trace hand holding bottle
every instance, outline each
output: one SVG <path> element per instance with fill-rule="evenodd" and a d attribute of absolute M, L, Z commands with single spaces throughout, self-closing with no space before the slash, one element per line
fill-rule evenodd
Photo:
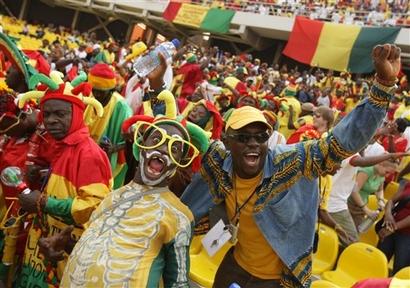
<path fill-rule="evenodd" d="M 158 90 L 163 87 L 164 82 L 163 77 L 167 68 L 167 65 L 166 60 L 163 54 L 159 53 L 158 55 L 160 64 L 152 71 L 147 75 L 148 80 L 149 78 L 150 88 L 154 90 Z"/>
<path fill-rule="evenodd" d="M 0 174 L 0 178 L 3 184 L 9 187 L 13 187 L 17 189 L 21 194 L 29 194 L 31 191 L 28 187 L 26 183 L 23 181 L 24 177 L 22 170 L 18 167 L 12 166 L 4 168 Z"/>

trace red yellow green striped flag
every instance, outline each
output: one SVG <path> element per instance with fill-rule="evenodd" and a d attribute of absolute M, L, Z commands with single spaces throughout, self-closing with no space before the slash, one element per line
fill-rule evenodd
<path fill-rule="evenodd" d="M 227 33 L 229 30 L 230 24 L 236 12 L 232 10 L 205 7 L 188 3 L 174 2 L 170 2 L 165 10 L 163 14 L 163 18 L 171 22 L 178 24 L 200 29 L 211 32 L 218 33 Z"/>
<path fill-rule="evenodd" d="M 285 55 L 300 62 L 313 66 L 340 71 L 347 71 L 353 73 L 368 73 L 374 71 L 371 56 L 371 51 L 375 45 L 394 42 L 400 30 L 398 27 L 363 27 L 355 25 L 348 25 L 317 21 L 298 16 L 295 20 L 294 26 L 283 53 Z"/>

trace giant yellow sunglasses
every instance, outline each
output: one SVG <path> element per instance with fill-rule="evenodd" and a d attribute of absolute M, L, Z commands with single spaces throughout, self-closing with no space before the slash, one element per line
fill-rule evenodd
<path fill-rule="evenodd" d="M 167 146 L 169 155 L 172 161 L 179 167 L 184 168 L 189 166 L 192 162 L 199 154 L 199 150 L 191 143 L 183 139 L 177 135 L 172 136 L 167 134 L 166 130 L 152 123 L 144 121 L 139 121 L 135 127 L 134 140 L 134 144 L 141 149 L 150 150 L 157 148 L 164 144 L 168 140 Z M 184 154 L 188 154 L 188 150 L 193 152 L 189 154 L 189 158 L 185 157 L 181 157 L 179 161 L 173 156 L 179 151 L 183 151 L 184 146 L 186 149 Z M 141 142 L 141 139 L 147 139 L 147 132 L 151 136 L 155 134 L 160 137 L 154 137 L 151 144 L 147 144 L 145 140 L 143 145 Z"/>

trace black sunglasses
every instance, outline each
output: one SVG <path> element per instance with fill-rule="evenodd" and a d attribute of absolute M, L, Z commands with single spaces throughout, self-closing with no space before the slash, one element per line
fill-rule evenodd
<path fill-rule="evenodd" d="M 227 134 L 226 136 L 241 143 L 247 144 L 253 137 L 259 144 L 262 144 L 266 142 L 270 137 L 270 135 L 267 131 L 255 134 L 240 133 L 234 134 Z"/>

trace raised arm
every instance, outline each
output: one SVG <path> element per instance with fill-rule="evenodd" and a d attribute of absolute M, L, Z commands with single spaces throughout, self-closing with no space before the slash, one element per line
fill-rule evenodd
<path fill-rule="evenodd" d="M 395 88 L 396 77 L 400 68 L 400 49 L 394 45 L 386 44 L 382 46 L 378 45 L 373 50 L 373 60 L 376 71 L 375 80 L 371 89 L 369 97 L 361 102 L 357 107 L 342 120 L 326 138 L 316 141 L 301 143 L 297 146 L 301 163 L 304 163 L 303 169 L 303 173 L 306 177 L 311 178 L 330 173 L 335 169 L 337 163 L 359 151 L 366 145 L 382 122 L 385 116 L 391 96 L 394 92 Z"/>
<path fill-rule="evenodd" d="M 351 159 L 350 163 L 352 166 L 361 167 L 366 167 L 375 165 L 382 162 L 386 160 L 395 160 L 401 157 L 408 156 L 408 153 L 386 153 L 386 154 L 375 156 L 361 157 L 361 156 Z"/>

